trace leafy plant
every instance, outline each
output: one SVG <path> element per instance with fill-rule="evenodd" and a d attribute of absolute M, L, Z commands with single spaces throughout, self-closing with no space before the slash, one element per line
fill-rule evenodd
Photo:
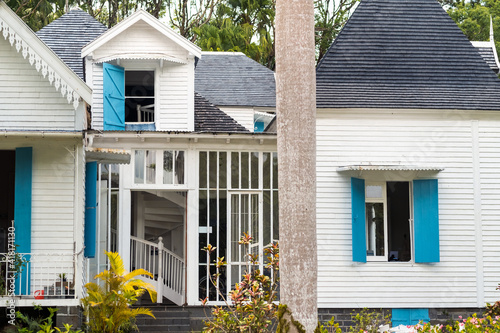
<path fill-rule="evenodd" d="M 492 304 L 488 303 L 486 305 L 486 311 L 484 312 L 484 316 L 489 316 L 493 317 L 500 316 L 500 301 L 498 301 Z M 500 290 L 500 283 L 499 286 L 495 289 Z"/>
<path fill-rule="evenodd" d="M 94 277 L 100 280 L 105 284 L 102 287 L 93 282 L 87 283 L 85 287 L 87 288 L 88 296 L 82 299 L 85 315 L 88 319 L 86 326 L 90 332 L 109 333 L 114 333 L 136 328 L 134 322 L 136 315 L 148 315 L 154 318 L 154 316 L 150 309 L 146 308 L 130 308 L 138 299 L 142 295 L 147 291 L 152 301 L 156 303 L 156 298 L 157 294 L 152 285 L 137 278 L 137 276 L 144 275 L 153 277 L 151 273 L 143 269 L 138 269 L 131 272 L 127 272 L 124 267 L 123 261 L 117 252 L 105 252 L 109 261 L 110 269 L 102 272 Z"/>
<path fill-rule="evenodd" d="M 55 332 L 70 333 L 81 333 L 81 330 L 75 330 L 77 331 L 71 329 L 72 325 L 64 324 L 65 330 L 53 327 L 53 317 L 58 310 L 57 308 L 48 308 L 49 314 L 46 318 L 40 316 L 36 317 L 29 316 L 24 314 L 20 312 L 16 312 L 16 316 L 20 322 L 17 326 L 18 332 L 25 333 L 51 333 Z M 39 314 L 42 310 L 42 307 L 36 304 L 34 308 Z"/>
<path fill-rule="evenodd" d="M 384 315 L 381 309 L 380 311 L 370 310 L 366 308 L 355 314 L 351 312 L 351 314 L 354 325 L 349 328 L 349 332 L 354 333 L 362 332 L 371 333 L 378 333 L 379 327 L 391 323 L 390 319 L 391 315 Z"/>
<path fill-rule="evenodd" d="M 244 274 L 241 282 L 236 284 L 233 290 L 229 291 L 229 300 L 226 300 L 226 295 L 222 295 L 217 282 L 220 276 L 219 272 L 221 267 L 227 265 L 223 257 L 219 257 L 215 262 L 216 272 L 211 278 L 211 282 L 216 288 L 218 293 L 225 302 L 225 306 L 215 306 L 212 310 L 212 318 L 205 322 L 204 332 L 274 332 L 274 326 L 276 322 L 277 310 L 278 306 L 275 302 L 277 298 L 279 262 L 279 249 L 277 243 L 266 247 L 265 254 L 267 261 L 265 267 L 271 271 L 272 277 L 261 273 L 256 267 L 258 266 L 258 255 L 252 254 L 248 254 L 248 263 L 249 271 Z M 252 237 L 245 233 L 240 239 L 239 244 L 248 248 L 251 242 Z M 209 257 L 216 248 L 209 245 L 205 249 Z M 208 299 L 202 300 L 205 305 Z"/>

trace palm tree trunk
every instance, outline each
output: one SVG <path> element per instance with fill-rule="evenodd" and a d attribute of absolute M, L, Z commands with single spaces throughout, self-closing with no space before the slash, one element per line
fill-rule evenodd
<path fill-rule="evenodd" d="M 295 319 L 302 323 L 308 332 L 312 332 L 317 324 L 317 265 L 316 232 L 316 112 L 314 23 L 314 0 L 276 0 L 276 63 L 279 176 L 280 266 L 281 302 L 287 305 Z"/>

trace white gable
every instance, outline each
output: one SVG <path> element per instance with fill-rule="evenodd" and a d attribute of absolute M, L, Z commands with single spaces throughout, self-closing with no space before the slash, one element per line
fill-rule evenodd
<path fill-rule="evenodd" d="M 142 10 L 140 10 L 105 33 L 82 50 L 82 57 L 91 56 L 95 61 L 100 62 L 116 59 L 162 59 L 179 63 L 187 63 L 188 58 L 197 57 L 201 57 L 201 52 L 200 48 L 187 40 L 146 12 Z"/>
<path fill-rule="evenodd" d="M 0 28 L 1 36 L 17 51 L 18 55 L 42 74 L 43 78 L 47 80 L 61 95 L 67 99 L 68 103 L 73 103 L 74 109 L 78 109 L 80 98 L 91 104 L 91 90 L 57 55 L 36 36 L 33 32 L 4 2 L 0 2 Z"/>

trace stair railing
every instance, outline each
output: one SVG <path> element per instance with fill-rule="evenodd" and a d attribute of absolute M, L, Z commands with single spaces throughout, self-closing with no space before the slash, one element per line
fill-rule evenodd
<path fill-rule="evenodd" d="M 148 241 L 132 236 L 131 237 L 131 264 L 130 266 L 132 270 L 142 268 L 152 273 L 154 282 L 157 292 L 157 302 L 161 303 L 164 296 L 168 298 L 179 305 L 183 304 L 184 282 L 183 276 L 184 268 L 184 259 L 164 247 L 161 236 L 158 239 L 158 243 Z"/>

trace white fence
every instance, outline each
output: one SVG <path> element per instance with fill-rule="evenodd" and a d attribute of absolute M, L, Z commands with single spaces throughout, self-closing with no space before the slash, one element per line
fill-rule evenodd
<path fill-rule="evenodd" d="M 141 268 L 146 270 L 153 274 L 154 279 L 148 279 L 155 287 L 158 294 L 158 302 L 161 303 L 164 296 L 178 305 L 182 305 L 184 301 L 184 271 L 185 267 L 184 260 L 167 249 L 163 245 L 162 239 L 160 236 L 158 244 L 140 239 L 136 237 L 131 236 L 131 264 L 130 266 L 132 270 Z"/>
<path fill-rule="evenodd" d="M 76 255 L 72 254 L 44 253 L 18 253 L 10 257 L 5 253 L 0 253 L 0 297 L 11 295 L 13 290 L 15 296 L 30 296 L 36 299 L 67 298 L 75 298 L 74 286 L 75 278 L 75 269 Z"/>

